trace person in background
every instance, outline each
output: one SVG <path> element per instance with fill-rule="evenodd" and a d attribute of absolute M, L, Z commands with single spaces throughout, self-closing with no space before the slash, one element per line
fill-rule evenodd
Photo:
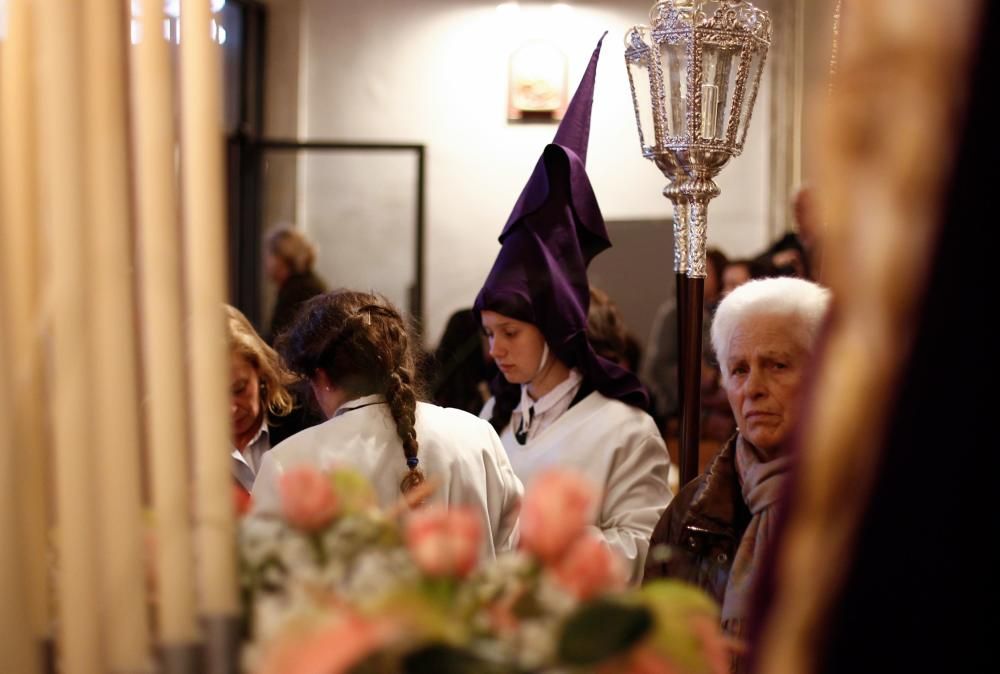
<path fill-rule="evenodd" d="M 589 339 L 598 355 L 618 364 L 625 369 L 634 373 L 634 368 L 630 361 L 630 350 L 639 348 L 635 339 L 629 335 L 622 317 L 616 305 L 605 292 L 591 285 L 587 333 Z M 679 487 L 679 472 L 676 461 L 672 460 L 669 468 L 668 484 L 672 493 L 676 493 Z"/>
<path fill-rule="evenodd" d="M 800 186 L 793 195 L 792 202 L 792 213 L 797 226 L 798 236 L 803 248 L 810 275 L 810 280 L 818 280 L 820 274 L 822 258 L 821 249 L 822 223 L 814 188 L 807 183 Z"/>
<path fill-rule="evenodd" d="M 627 330 L 625 338 L 624 366 L 628 371 L 638 374 L 643 357 L 643 347 L 633 332 Z"/>
<path fill-rule="evenodd" d="M 665 435 L 676 435 L 676 418 L 679 413 L 678 365 L 680 357 L 680 346 L 678 340 L 678 310 L 676 298 L 672 297 L 659 306 L 655 316 L 647 345 L 646 357 L 640 370 L 640 377 L 652 394 L 654 416 Z M 712 314 L 720 298 L 723 285 L 723 271 L 729 263 L 724 253 L 715 248 L 707 250 L 704 295 L 703 340 L 707 347 Z"/>
<path fill-rule="evenodd" d="M 278 336 L 290 323 L 300 305 L 312 297 L 326 292 L 327 288 L 326 284 L 314 271 L 316 253 L 313 245 L 299 229 L 289 225 L 281 225 L 271 230 L 266 237 L 265 271 L 269 279 L 277 286 L 278 290 L 268 332 L 268 340 L 272 345 Z"/>
<path fill-rule="evenodd" d="M 264 456 L 272 447 L 293 434 L 319 422 L 318 417 L 309 409 L 307 401 L 297 401 L 294 386 L 297 378 L 286 370 L 278 355 L 256 332 L 246 317 L 234 307 L 225 305 L 230 360 L 231 434 L 231 450 L 233 476 L 239 488 L 248 495 L 252 489 Z"/>
<path fill-rule="evenodd" d="M 604 291 L 590 285 L 590 303 L 588 312 L 587 331 L 587 336 L 597 354 L 627 369 L 627 331 L 622 317 L 616 305 Z"/>
<path fill-rule="evenodd" d="M 457 311 L 450 318 L 432 360 L 432 368 L 428 378 L 431 382 L 429 387 L 432 400 L 437 405 L 456 408 L 478 415 L 489 396 L 488 382 L 497 373 L 489 353 L 485 338 L 473 310 L 469 308 Z"/>
<path fill-rule="evenodd" d="M 598 354 L 618 364 L 623 368 L 637 374 L 642 355 L 642 346 L 628 328 L 615 302 L 601 289 L 591 286 L 590 291 L 590 307 L 588 311 L 588 336 Z"/>
<path fill-rule="evenodd" d="M 754 271 L 755 263 L 751 260 L 742 259 L 744 260 L 730 260 L 722 271 L 722 291 L 721 296 L 724 297 L 751 279 L 760 277 L 754 275 Z"/>
<path fill-rule="evenodd" d="M 773 243 L 761 254 L 752 261 L 761 270 L 764 276 L 785 276 L 808 279 L 810 274 L 809 259 L 805 247 L 797 234 L 789 231 Z"/>
<path fill-rule="evenodd" d="M 721 292 L 723 285 L 723 273 L 730 260 L 719 248 L 709 247 L 706 253 L 706 273 L 704 295 L 706 310 L 709 315 L 713 314 L 721 298 Z"/>

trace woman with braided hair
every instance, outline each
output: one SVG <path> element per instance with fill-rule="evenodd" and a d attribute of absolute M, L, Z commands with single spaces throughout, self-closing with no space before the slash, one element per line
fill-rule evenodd
<path fill-rule="evenodd" d="M 383 296 L 346 290 L 315 297 L 304 304 L 290 328 L 279 337 L 277 347 L 291 370 L 309 379 L 327 421 L 294 436 L 266 454 L 254 488 L 254 508 L 261 513 L 279 509 L 278 479 L 290 467 L 309 465 L 324 471 L 338 465 L 354 469 L 371 479 L 380 506 L 390 506 L 415 487 L 430 479 L 435 486 L 429 501 L 474 508 L 481 514 L 485 531 L 491 532 L 482 549 L 487 556 L 512 546 L 522 490 L 496 433 L 488 423 L 463 411 L 438 407 L 417 400 L 419 389 L 407 325 L 397 310 Z"/>

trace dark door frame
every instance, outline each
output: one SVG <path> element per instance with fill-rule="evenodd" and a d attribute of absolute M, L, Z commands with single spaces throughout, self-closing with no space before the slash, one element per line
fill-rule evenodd
<path fill-rule="evenodd" d="M 262 328 L 261 304 L 263 271 L 261 246 L 263 231 L 262 214 L 262 154 L 269 150 L 308 150 L 385 152 L 390 151 L 414 151 L 417 160 L 415 224 L 415 277 L 406 308 L 418 325 L 422 325 L 424 314 L 424 266 L 426 191 L 426 145 L 413 143 L 363 142 L 328 140 L 303 141 L 263 138 L 264 114 L 267 7 L 258 0 L 229 0 L 242 11 L 243 40 L 237 89 L 239 118 L 229 137 L 227 156 L 230 302 L 241 310 L 258 329 Z"/>
<path fill-rule="evenodd" d="M 263 213 L 263 188 L 262 162 L 265 152 L 276 150 L 295 152 L 313 150 L 327 151 L 398 152 L 413 152 L 417 163 L 413 222 L 415 229 L 414 278 L 409 290 L 407 310 L 419 327 L 424 319 L 424 276 L 426 165 L 426 145 L 406 143 L 333 141 L 302 141 L 262 138 L 258 139 L 244 139 L 230 146 L 231 170 L 236 172 L 236 182 L 231 185 L 230 203 L 231 233 L 231 277 L 233 281 L 234 301 L 255 325 L 260 326 L 262 255 L 261 243 L 265 225 L 262 221 Z"/>

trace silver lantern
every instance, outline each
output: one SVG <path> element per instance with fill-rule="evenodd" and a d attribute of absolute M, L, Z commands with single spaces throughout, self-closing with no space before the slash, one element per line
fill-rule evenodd
<path fill-rule="evenodd" d="M 638 25 L 627 32 L 625 55 L 643 156 L 654 162 L 669 182 L 663 193 L 674 203 L 674 266 L 677 273 L 681 355 L 681 479 L 685 483 L 696 475 L 699 432 L 701 343 L 704 279 L 706 272 L 707 205 L 720 191 L 713 179 L 731 158 L 742 152 L 772 33 L 768 13 L 743 0 L 664 0 L 651 7 L 649 25 Z"/>

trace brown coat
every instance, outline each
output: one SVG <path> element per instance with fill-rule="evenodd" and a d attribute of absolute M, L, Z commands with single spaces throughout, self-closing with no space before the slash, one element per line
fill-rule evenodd
<path fill-rule="evenodd" d="M 644 582 L 660 578 L 673 578 L 689 582 L 702 588 L 710 594 L 721 604 L 725 593 L 733 558 L 752 516 L 743 499 L 735 462 L 736 435 L 732 435 L 704 473 L 683 487 L 664 512 L 652 533 L 650 551 L 645 568 Z"/>

